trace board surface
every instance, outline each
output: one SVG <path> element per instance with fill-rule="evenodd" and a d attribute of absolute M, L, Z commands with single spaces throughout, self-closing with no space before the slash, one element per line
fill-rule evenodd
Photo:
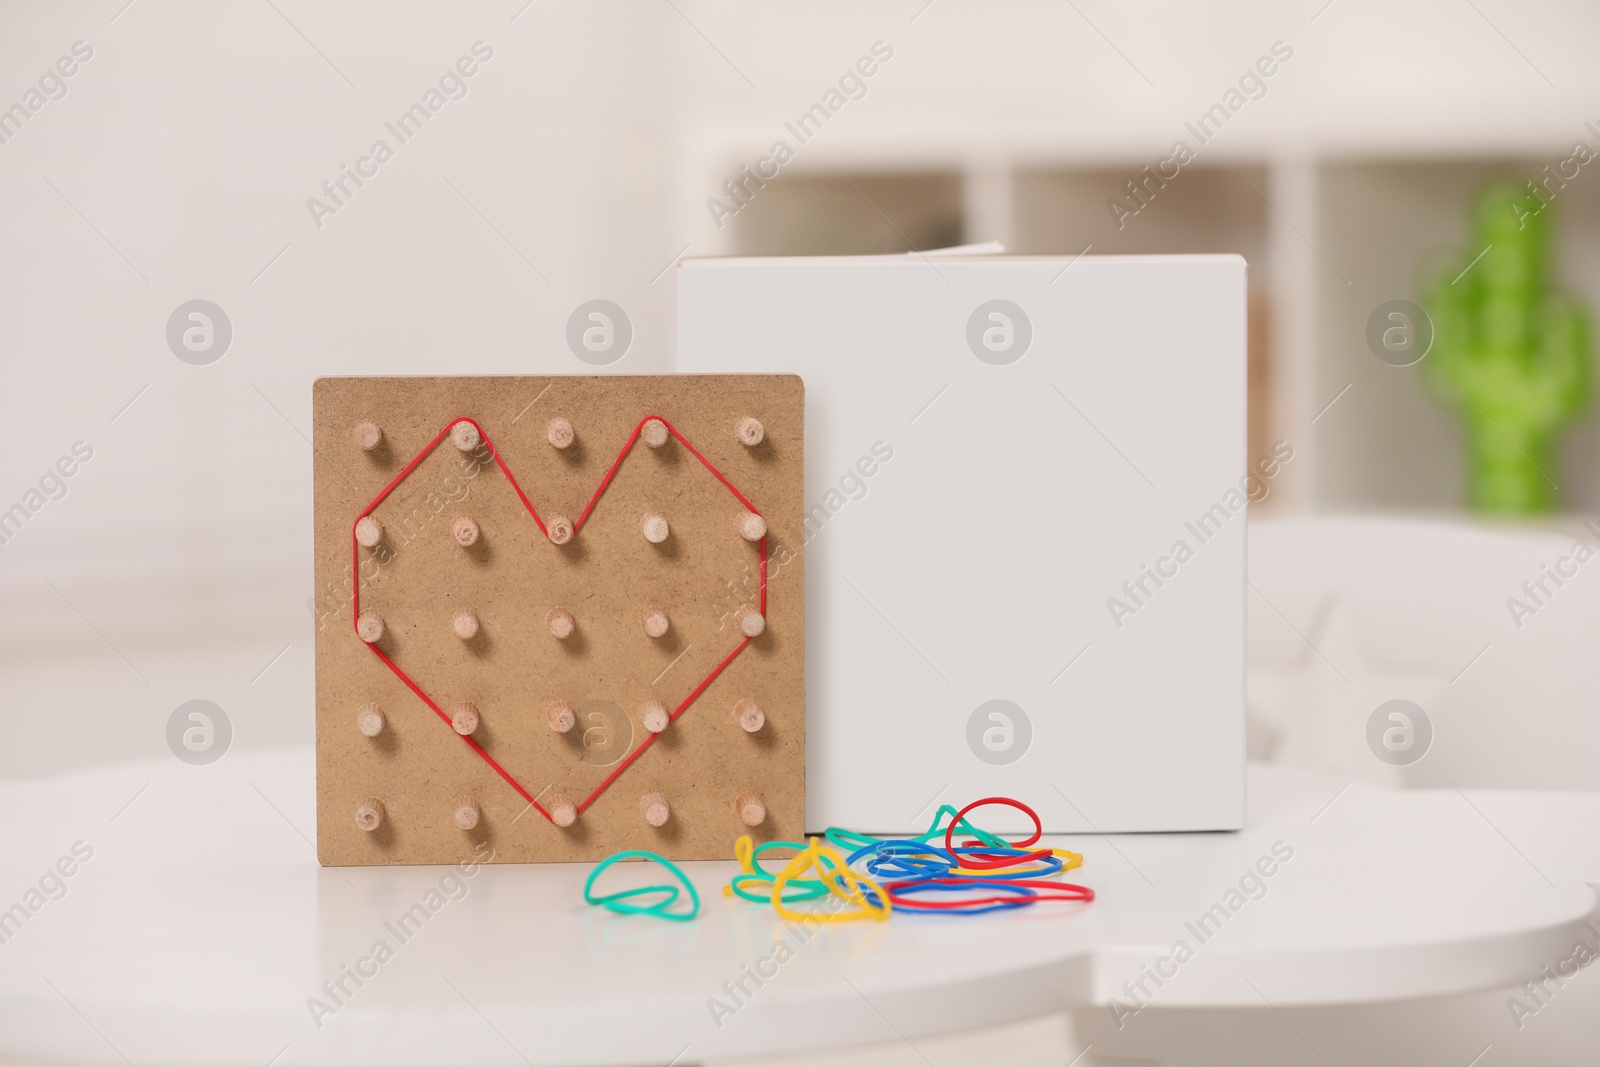
<path fill-rule="evenodd" d="M 329 378 L 314 385 L 318 853 L 325 865 L 456 862 L 489 844 L 501 861 L 578 861 L 637 847 L 678 859 L 726 858 L 741 833 L 762 840 L 800 836 L 804 812 L 803 562 L 778 533 L 798 523 L 802 496 L 803 387 L 793 375 Z M 761 797 L 767 817 L 753 829 L 741 821 L 734 800 L 748 791 Z M 461 700 L 475 704 L 481 723 L 469 738 L 455 732 L 449 718 Z M 766 723 L 753 734 L 740 726 L 732 708 L 741 697 L 757 701 Z M 659 828 L 645 822 L 640 799 L 653 792 L 667 798 L 671 817 Z M 579 813 L 570 827 L 555 826 L 544 807 L 555 796 L 569 797 Z M 554 700 L 569 703 L 578 722 L 564 734 L 548 726 L 547 709 Z M 355 632 L 356 611 L 382 616 L 384 636 L 370 645 Z M 655 699 L 674 715 L 659 735 L 645 730 L 642 709 Z M 553 637 L 546 617 L 556 606 L 571 612 L 577 628 L 566 640 Z M 355 523 L 369 509 L 383 536 L 372 548 L 355 542 Z M 751 509 L 767 519 L 769 535 L 753 543 L 735 525 Z M 737 439 L 734 427 L 746 416 L 762 421 L 765 438 L 753 448 Z M 569 542 L 556 545 L 541 528 L 559 513 L 577 526 Z M 370 737 L 357 728 L 358 710 L 371 703 L 383 712 L 383 729 Z M 381 801 L 382 822 L 371 832 L 357 826 L 356 811 L 371 798 Z M 551 418 L 570 420 L 576 440 L 560 450 L 546 436 Z M 653 544 L 640 530 L 645 514 L 666 516 L 671 535 Z M 663 609 L 671 622 L 665 636 L 650 637 L 641 620 L 647 608 Z M 656 416 L 672 430 L 665 445 L 650 448 L 639 429 Z M 765 629 L 749 639 L 740 630 L 741 611 L 759 610 L 765 598 Z M 464 796 L 478 805 L 477 825 L 462 830 L 453 815 Z M 452 534 L 460 518 L 471 517 L 481 536 L 465 548 Z M 477 447 L 462 450 L 449 431 L 467 423 L 479 429 Z M 461 611 L 475 613 L 479 632 L 464 640 L 451 627 Z M 362 422 L 382 430 L 378 447 L 363 450 L 354 437 Z"/>
<path fill-rule="evenodd" d="M 1263 497 L 1306 428 L 1284 428 L 1283 448 L 1265 456 L 1245 456 L 1246 263 L 1237 256 L 907 256 L 689 260 L 678 270 L 678 369 L 689 373 L 800 372 L 807 383 L 807 512 L 798 529 L 774 528 L 804 546 L 808 592 L 808 828 L 841 825 L 868 832 L 921 832 L 939 801 L 1002 795 L 1026 800 L 1052 832 L 1234 830 L 1244 821 L 1245 501 Z M 1027 818 L 996 811 L 991 828 L 1023 830 Z"/>

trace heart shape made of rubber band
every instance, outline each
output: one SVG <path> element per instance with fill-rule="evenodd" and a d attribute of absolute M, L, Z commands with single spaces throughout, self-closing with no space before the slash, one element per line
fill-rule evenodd
<path fill-rule="evenodd" d="M 351 542 L 354 573 L 361 574 L 360 545 L 356 529 L 444 440 L 460 427 L 472 427 L 542 534 L 549 534 L 545 522 L 478 421 L 463 415 L 452 420 L 414 457 L 352 521 Z M 658 415 L 646 415 L 637 423 L 580 515 L 572 524 L 573 538 L 589 519 L 601 497 L 632 450 L 648 422 L 657 421 L 749 511 L 759 516 L 761 512 L 698 450 L 670 422 Z M 739 654 L 750 644 L 751 637 L 743 637 L 669 714 L 669 723 L 681 716 Z M 538 812 L 550 820 L 552 814 L 469 734 L 457 734 L 472 750 Z M 400 680 L 450 727 L 453 717 L 373 641 L 368 646 Z M 581 815 L 653 742 L 659 734 L 649 733 L 575 809 Z M 765 617 L 767 610 L 767 537 L 759 539 L 759 613 Z M 352 619 L 359 640 L 361 582 L 355 582 Z"/>

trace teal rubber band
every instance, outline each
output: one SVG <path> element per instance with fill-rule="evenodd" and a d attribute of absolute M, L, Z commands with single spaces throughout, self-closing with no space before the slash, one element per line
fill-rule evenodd
<path fill-rule="evenodd" d="M 972 835 L 984 845 L 992 847 L 1010 847 L 1010 842 L 997 835 L 974 826 L 963 817 L 956 822 L 957 831 L 964 830 Z M 953 818 L 959 814 L 958 810 L 951 805 L 943 804 L 936 812 L 934 821 L 928 832 L 920 838 L 925 842 L 943 834 L 945 829 L 940 825 L 942 818 L 948 815 Z"/>
<path fill-rule="evenodd" d="M 863 848 L 878 844 L 886 840 L 909 840 L 903 837 L 882 838 L 837 827 L 830 827 L 823 834 L 828 842 L 848 855 Z M 944 822 L 946 818 L 956 818 L 959 810 L 948 804 L 939 806 L 928 831 L 908 839 L 926 843 L 937 837 L 942 838 L 945 832 Z M 984 846 L 1010 848 L 1010 843 L 1000 836 L 974 826 L 963 817 L 956 822 L 957 830 L 971 835 Z"/>
<path fill-rule="evenodd" d="M 825 839 L 836 848 L 848 855 L 860 848 L 875 844 L 879 839 L 842 828 L 838 827 L 828 827 L 824 833 Z"/>
<path fill-rule="evenodd" d="M 754 845 L 751 856 L 751 862 L 755 872 L 771 877 L 771 873 L 766 871 L 760 867 L 760 859 L 763 853 L 779 849 L 787 849 L 797 852 L 804 851 L 807 846 L 804 842 L 795 842 L 774 840 Z"/>
<path fill-rule="evenodd" d="M 771 902 L 771 886 L 775 879 L 769 875 L 741 874 L 733 877 L 732 884 L 733 893 L 741 899 L 752 903 L 765 904 Z M 829 894 L 829 888 L 818 879 L 793 879 L 786 885 L 781 898 L 784 903 L 788 903 L 819 899 Z M 752 882 L 768 887 L 760 893 L 745 887 Z"/>
<path fill-rule="evenodd" d="M 699 914 L 700 900 L 696 890 L 683 871 L 674 863 L 661 855 L 643 850 L 628 850 L 614 854 L 597 864 L 590 874 L 584 886 L 585 903 L 601 906 L 617 914 L 650 916 L 670 921 L 690 921 Z M 687 892 L 690 903 L 689 911 L 668 910 L 681 896 L 678 887 L 671 885 L 655 885 L 623 890 L 602 896 L 596 896 L 593 891 L 594 883 L 604 871 L 617 862 L 635 858 L 655 862 L 668 870 Z M 630 903 L 633 899 L 643 896 L 663 894 L 664 898 L 650 904 Z"/>
<path fill-rule="evenodd" d="M 772 841 L 755 846 L 752 852 L 751 863 L 756 873 L 770 880 L 775 880 L 774 874 L 760 867 L 760 860 L 762 853 L 778 849 L 787 849 L 797 853 L 805 851 L 808 845 L 800 842 Z M 813 879 L 790 879 L 789 885 L 816 883 L 826 889 L 826 885 L 820 877 Z M 819 859 L 830 871 L 835 865 L 825 855 Z M 781 862 L 787 863 L 787 858 Z"/>
<path fill-rule="evenodd" d="M 750 861 L 752 872 L 735 875 L 730 884 L 734 894 L 743 900 L 753 903 L 771 903 L 771 886 L 776 876 L 761 866 L 762 853 L 779 849 L 801 852 L 807 848 L 806 843 L 774 840 L 753 846 Z M 781 900 L 786 903 L 825 898 L 831 891 L 822 878 L 795 878 L 786 884 Z M 759 883 L 768 887 L 763 893 L 746 887 L 753 883 Z"/>

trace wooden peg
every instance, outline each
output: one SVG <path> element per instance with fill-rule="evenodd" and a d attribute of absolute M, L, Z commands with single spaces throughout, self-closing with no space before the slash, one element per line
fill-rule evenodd
<path fill-rule="evenodd" d="M 758 794 L 748 791 L 740 794 L 736 799 L 736 809 L 742 823 L 747 826 L 754 827 L 764 822 L 767 814 L 764 803 Z"/>
<path fill-rule="evenodd" d="M 657 828 L 663 826 L 668 820 L 670 816 L 670 807 L 664 795 L 658 792 L 652 792 L 642 797 L 640 801 L 640 811 L 648 825 Z"/>
<path fill-rule="evenodd" d="M 472 796 L 461 796 L 456 799 L 453 814 L 454 823 L 460 830 L 470 830 L 478 824 L 480 811 L 477 801 Z"/>
<path fill-rule="evenodd" d="M 378 736 L 383 730 L 385 726 L 385 718 L 379 705 L 375 703 L 367 703 L 360 706 L 356 720 L 357 729 L 364 735 L 369 738 Z"/>
<path fill-rule="evenodd" d="M 479 619 L 472 610 L 464 610 L 456 614 L 452 622 L 452 629 L 456 636 L 463 640 L 469 640 L 477 636 L 480 626 Z"/>
<path fill-rule="evenodd" d="M 744 416 L 737 420 L 735 427 L 735 434 L 740 443 L 748 447 L 753 447 L 761 444 L 765 436 L 764 424 L 758 419 L 748 416 Z"/>
<path fill-rule="evenodd" d="M 470 452 L 478 448 L 481 442 L 481 436 L 476 426 L 469 422 L 462 421 L 457 423 L 452 427 L 450 436 L 453 444 L 461 451 Z"/>
<path fill-rule="evenodd" d="M 641 521 L 641 530 L 646 540 L 654 544 L 659 544 L 665 541 L 671 532 L 666 518 L 661 514 L 652 512 L 644 515 Z"/>
<path fill-rule="evenodd" d="M 451 722 L 454 730 L 461 736 L 469 736 L 477 730 L 480 724 L 480 716 L 474 701 L 460 701 L 453 706 Z"/>
<path fill-rule="evenodd" d="M 571 826 L 577 818 L 577 808 L 568 797 L 560 793 L 551 793 L 545 803 L 545 807 L 553 824 L 561 829 Z"/>
<path fill-rule="evenodd" d="M 357 621 L 357 628 L 358 636 L 365 642 L 369 644 L 377 643 L 383 636 L 385 628 L 384 621 L 379 613 L 373 609 L 362 609 Z"/>
<path fill-rule="evenodd" d="M 548 705 L 547 712 L 547 723 L 553 731 L 563 734 L 567 733 L 574 728 L 576 721 L 575 712 L 571 705 L 565 701 L 556 700 Z"/>
<path fill-rule="evenodd" d="M 745 606 L 740 608 L 737 614 L 739 631 L 746 637 L 753 638 L 763 634 L 765 626 L 765 619 L 761 612 L 751 606 Z"/>
<path fill-rule="evenodd" d="M 573 444 L 575 437 L 575 433 L 572 423 L 566 418 L 557 417 L 550 420 L 547 424 L 547 439 L 553 447 L 564 450 Z"/>
<path fill-rule="evenodd" d="M 382 439 L 382 431 L 377 425 L 369 421 L 357 423 L 353 430 L 353 438 L 358 447 L 364 451 L 371 451 L 377 448 Z"/>
<path fill-rule="evenodd" d="M 553 544 L 564 545 L 572 539 L 574 532 L 573 522 L 565 514 L 553 514 L 546 521 L 546 531 L 549 539 Z"/>
<path fill-rule="evenodd" d="M 366 548 L 375 548 L 380 542 L 383 535 L 382 525 L 375 517 L 368 515 L 361 518 L 356 522 L 354 532 L 357 543 Z"/>
<path fill-rule="evenodd" d="M 383 821 L 385 811 L 383 803 L 375 797 L 367 797 L 358 806 L 355 813 L 355 823 L 362 831 L 371 832 L 377 830 Z"/>
<path fill-rule="evenodd" d="M 481 531 L 476 521 L 469 516 L 462 515 L 455 519 L 451 531 L 453 537 L 460 546 L 469 547 L 477 543 L 481 535 Z"/>
<path fill-rule="evenodd" d="M 744 511 L 736 519 L 736 527 L 741 537 L 748 541 L 757 542 L 766 536 L 768 528 L 765 519 L 754 512 Z"/>
<path fill-rule="evenodd" d="M 650 448 L 659 448 L 668 442 L 669 432 L 666 424 L 659 419 L 651 418 L 642 425 L 640 436 Z"/>
<path fill-rule="evenodd" d="M 664 636 L 668 631 L 670 624 L 667 614 L 661 608 L 653 606 L 645 609 L 641 616 L 643 627 L 647 635 L 652 638 L 659 638 Z"/>
<path fill-rule="evenodd" d="M 764 712 L 754 700 L 747 696 L 736 701 L 733 706 L 733 716 L 741 728 L 747 733 L 756 733 L 763 728 L 765 721 Z"/>
<path fill-rule="evenodd" d="M 661 701 L 652 699 L 646 702 L 642 709 L 642 720 L 645 727 L 651 734 L 660 734 L 666 729 L 670 722 L 670 716 L 668 710 Z"/>
<path fill-rule="evenodd" d="M 547 614 L 547 624 L 551 635 L 560 640 L 564 640 L 571 636 L 575 629 L 575 621 L 573 615 L 563 607 L 553 607 Z"/>

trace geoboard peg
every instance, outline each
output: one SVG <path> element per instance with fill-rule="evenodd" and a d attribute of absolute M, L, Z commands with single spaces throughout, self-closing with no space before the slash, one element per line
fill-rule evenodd
<path fill-rule="evenodd" d="M 640 435 L 646 444 L 653 449 L 662 447 L 668 441 L 669 433 L 666 424 L 659 419 L 651 418 L 642 425 Z"/>
<path fill-rule="evenodd" d="M 452 707 L 451 724 L 456 733 L 462 736 L 468 736 L 476 731 L 480 723 L 480 716 L 474 701 L 459 701 Z"/>
<path fill-rule="evenodd" d="M 382 431 L 377 425 L 369 421 L 361 421 L 353 428 L 353 438 L 358 447 L 364 451 L 372 451 L 377 448 L 382 439 Z"/>
<path fill-rule="evenodd" d="M 562 793 L 551 793 L 545 805 L 551 821 L 556 827 L 563 828 L 571 826 L 575 822 L 577 815 L 577 809 L 571 800 Z"/>
<path fill-rule="evenodd" d="M 659 544 L 665 541 L 671 532 L 667 519 L 659 513 L 652 512 L 644 515 L 641 521 L 641 530 L 646 540 L 653 544 Z"/>
<path fill-rule="evenodd" d="M 641 620 L 645 633 L 652 638 L 661 638 L 667 633 L 670 626 L 669 618 L 664 610 L 655 606 L 649 606 L 641 614 Z"/>
<path fill-rule="evenodd" d="M 753 638 L 759 636 L 764 632 L 765 624 L 764 615 L 755 608 L 747 605 L 741 607 L 737 613 L 738 627 L 741 633 L 748 638 Z"/>
<path fill-rule="evenodd" d="M 385 726 L 385 718 L 378 704 L 369 702 L 360 706 L 356 720 L 357 729 L 367 737 L 376 737 L 382 732 Z"/>
<path fill-rule="evenodd" d="M 478 634 L 480 626 L 479 620 L 475 613 L 469 609 L 457 613 L 452 620 L 452 629 L 456 636 L 463 640 L 470 640 Z"/>
<path fill-rule="evenodd" d="M 747 791 L 738 795 L 735 804 L 741 822 L 748 827 L 755 827 L 765 821 L 767 812 L 764 803 L 758 794 Z"/>
<path fill-rule="evenodd" d="M 474 519 L 467 515 L 463 515 L 456 518 L 452 525 L 451 531 L 454 539 L 461 547 L 469 547 L 477 543 L 481 535 L 481 529 Z"/>
<path fill-rule="evenodd" d="M 666 729 L 670 722 L 670 715 L 662 701 L 651 699 L 644 704 L 641 717 L 645 727 L 651 734 L 660 734 Z"/>
<path fill-rule="evenodd" d="M 480 813 L 479 806 L 476 800 L 470 796 L 461 796 L 456 799 L 454 807 L 453 818 L 455 825 L 461 830 L 469 830 L 475 827 L 479 821 Z"/>
<path fill-rule="evenodd" d="M 383 533 L 381 523 L 374 517 L 369 515 L 361 517 L 356 523 L 354 532 L 357 543 L 366 548 L 374 548 L 380 543 Z"/>
<path fill-rule="evenodd" d="M 765 519 L 760 515 L 750 511 L 745 511 L 736 516 L 736 527 L 741 537 L 748 541 L 757 542 L 767 535 L 767 525 Z"/>
<path fill-rule="evenodd" d="M 385 813 L 384 805 L 380 800 L 374 797 L 367 797 L 358 806 L 355 813 L 355 823 L 362 831 L 371 832 L 377 830 L 382 823 Z"/>
<path fill-rule="evenodd" d="M 664 825 L 670 817 L 670 807 L 666 798 L 659 792 L 651 792 L 642 797 L 640 801 L 640 810 L 645 820 L 650 826 L 658 828 Z"/>
<path fill-rule="evenodd" d="M 381 639 L 384 633 L 385 625 L 381 616 L 376 610 L 368 608 L 361 611 L 357 621 L 357 628 L 358 636 L 365 642 L 369 644 L 375 643 Z"/>
<path fill-rule="evenodd" d="M 740 443 L 748 447 L 755 447 L 763 442 L 765 435 L 764 425 L 760 420 L 750 416 L 743 416 L 735 423 L 735 434 Z"/>
<path fill-rule="evenodd" d="M 765 721 L 764 712 L 753 698 L 743 697 L 736 701 L 733 706 L 733 715 L 737 723 L 745 732 L 756 733 L 763 728 Z"/>
<path fill-rule="evenodd" d="M 564 545 L 572 539 L 574 532 L 573 522 L 564 514 L 552 514 L 546 522 L 547 536 L 552 543 L 559 545 Z"/>
<path fill-rule="evenodd" d="M 476 426 L 466 421 L 459 421 L 452 427 L 450 436 L 453 444 L 462 452 L 471 452 L 481 444 L 481 436 Z"/>
<path fill-rule="evenodd" d="M 554 732 L 565 734 L 574 728 L 576 722 L 575 711 L 568 702 L 559 700 L 551 702 L 547 709 L 547 723 Z"/>
<path fill-rule="evenodd" d="M 561 607 L 553 607 L 547 614 L 546 619 L 548 628 L 551 635 L 560 640 L 564 640 L 571 636 L 575 629 L 575 619 L 569 611 Z"/>
<path fill-rule="evenodd" d="M 564 450 L 573 444 L 575 437 L 575 432 L 572 424 L 568 419 L 561 417 L 550 419 L 547 425 L 547 440 L 555 448 Z"/>

